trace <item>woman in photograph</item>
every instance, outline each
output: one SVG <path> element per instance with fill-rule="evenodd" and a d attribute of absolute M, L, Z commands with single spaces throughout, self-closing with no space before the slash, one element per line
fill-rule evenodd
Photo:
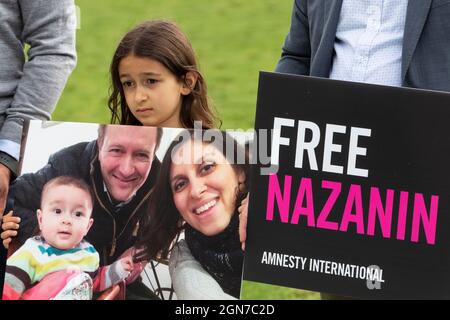
<path fill-rule="evenodd" d="M 239 298 L 243 258 L 243 253 L 239 238 L 239 220 L 238 207 L 247 194 L 249 172 L 248 155 L 244 147 L 240 145 L 228 134 L 218 131 L 213 131 L 213 139 L 203 139 L 192 131 L 184 130 L 169 147 L 164 157 L 151 199 L 148 214 L 139 230 L 138 239 L 138 260 L 161 259 L 168 259 L 174 289 L 178 299 L 228 299 Z M 184 231 L 184 240 L 176 241 Z"/>

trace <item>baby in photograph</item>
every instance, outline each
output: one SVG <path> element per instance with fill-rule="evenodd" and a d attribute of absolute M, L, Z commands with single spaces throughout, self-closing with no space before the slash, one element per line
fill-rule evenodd
<path fill-rule="evenodd" d="M 3 300 L 20 299 L 34 300 L 61 299 L 85 300 L 92 299 L 93 292 L 100 292 L 125 279 L 133 270 L 133 262 L 131 257 L 121 258 L 109 266 L 99 267 L 99 255 L 93 246 L 84 239 L 94 221 L 91 217 L 93 208 L 91 191 L 89 187 L 82 179 L 66 176 L 59 176 L 46 183 L 43 189 L 41 197 L 41 208 L 36 211 L 40 230 L 40 235 L 29 238 L 21 247 L 8 258 L 7 262 L 3 294 Z"/>

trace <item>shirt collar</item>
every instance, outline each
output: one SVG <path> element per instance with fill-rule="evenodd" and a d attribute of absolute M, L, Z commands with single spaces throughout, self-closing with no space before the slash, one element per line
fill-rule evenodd
<path fill-rule="evenodd" d="M 114 209 L 118 210 L 132 201 L 132 200 L 136 194 L 135 192 L 127 201 L 117 201 L 115 200 L 111 197 L 106 185 L 104 181 L 103 182 L 103 190 L 106 194 L 110 203 L 113 205 Z"/>

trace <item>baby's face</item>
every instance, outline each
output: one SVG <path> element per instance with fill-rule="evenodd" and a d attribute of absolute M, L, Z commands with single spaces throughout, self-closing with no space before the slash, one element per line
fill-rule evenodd
<path fill-rule="evenodd" d="M 74 186 L 68 185 L 57 185 L 48 189 L 43 196 L 42 203 L 42 209 L 37 211 L 39 225 L 42 235 L 48 244 L 58 249 L 64 250 L 71 249 L 77 246 L 87 234 L 93 222 L 91 218 L 92 208 L 92 201 L 90 195 L 85 191 Z"/>

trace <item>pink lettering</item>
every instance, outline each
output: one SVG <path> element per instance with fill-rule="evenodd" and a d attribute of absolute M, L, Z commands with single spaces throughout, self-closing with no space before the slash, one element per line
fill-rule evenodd
<path fill-rule="evenodd" d="M 414 204 L 412 230 L 411 241 L 418 242 L 420 225 L 420 221 L 422 221 L 425 233 L 427 243 L 435 245 L 435 238 L 437 218 L 438 206 L 439 197 L 434 195 L 431 198 L 430 212 L 428 217 L 427 209 L 425 204 L 423 195 L 419 193 L 415 193 Z"/>
<path fill-rule="evenodd" d="M 298 224 L 300 214 L 301 215 L 305 215 L 307 218 L 307 225 L 310 227 L 314 227 L 315 225 L 314 206 L 313 201 L 312 187 L 312 183 L 310 178 L 302 178 L 301 180 L 299 189 L 291 221 L 291 224 Z M 302 207 L 304 199 L 306 195 L 306 207 Z"/>
<path fill-rule="evenodd" d="M 327 221 L 328 216 L 335 204 L 341 191 L 341 183 L 328 181 L 323 180 L 322 183 L 322 188 L 328 189 L 332 190 L 324 206 L 321 211 L 317 221 L 317 227 L 320 228 L 332 230 L 338 230 L 339 226 L 337 222 Z"/>
<path fill-rule="evenodd" d="M 405 240 L 406 221 L 407 214 L 408 204 L 409 193 L 407 192 L 401 191 L 400 194 L 399 213 L 397 229 L 397 239 L 401 240 Z"/>
<path fill-rule="evenodd" d="M 361 186 L 357 185 L 351 185 L 350 188 L 349 193 L 345 207 L 341 224 L 340 231 L 347 232 L 349 223 L 356 223 L 357 233 L 360 234 L 364 234 L 364 219 L 362 203 L 361 190 Z M 353 207 L 355 207 L 355 214 L 352 214 Z"/>
<path fill-rule="evenodd" d="M 386 197 L 386 201 L 385 208 L 383 208 L 383 203 L 382 203 L 379 189 L 373 186 L 370 191 L 369 216 L 368 221 L 368 225 L 367 234 L 373 236 L 375 229 L 375 220 L 377 216 L 382 232 L 383 238 L 390 238 L 391 234 L 392 214 L 393 207 L 394 191 L 390 189 L 387 190 Z"/>
<path fill-rule="evenodd" d="M 292 176 L 285 176 L 283 197 L 281 194 L 280 186 L 278 181 L 278 177 L 276 174 L 272 174 L 269 178 L 268 200 L 267 205 L 266 220 L 273 221 L 275 197 L 276 199 L 279 210 L 281 221 L 284 223 L 288 223 L 289 219 L 289 213 L 291 188 Z"/>

